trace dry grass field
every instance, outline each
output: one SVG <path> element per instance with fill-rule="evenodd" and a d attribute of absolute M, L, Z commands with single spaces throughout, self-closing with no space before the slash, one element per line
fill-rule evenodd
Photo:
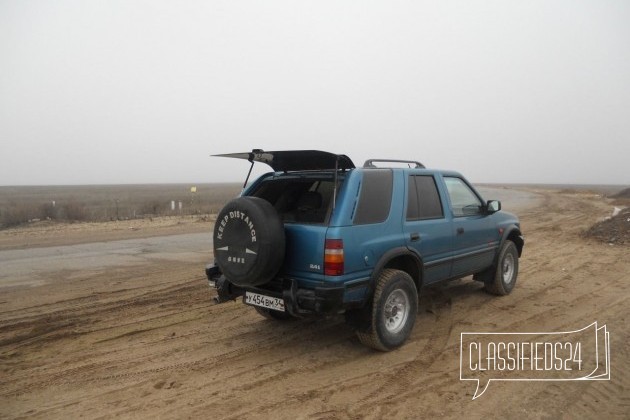
<path fill-rule="evenodd" d="M 209 184 L 174 184 L 54 186 L 0 186 L 0 227 L 20 225 L 34 219 L 47 220 L 93 221 L 124 220 L 147 217 L 217 213 L 225 202 L 237 195 L 241 189 L 240 184 Z M 171 201 L 175 201 L 175 211 L 171 210 Z M 191 187 L 196 187 L 196 192 L 191 192 Z M 181 201 L 182 209 L 178 209 Z"/>

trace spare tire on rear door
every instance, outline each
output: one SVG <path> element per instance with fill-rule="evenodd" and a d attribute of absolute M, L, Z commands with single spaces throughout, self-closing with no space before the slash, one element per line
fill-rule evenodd
<path fill-rule="evenodd" d="M 232 283 L 241 287 L 262 285 L 268 282 L 278 273 L 285 256 L 285 237 L 283 224 L 274 207 L 266 200 L 255 197 L 239 197 L 227 203 L 218 215 L 214 230 L 214 251 L 215 261 L 226 278 Z"/>

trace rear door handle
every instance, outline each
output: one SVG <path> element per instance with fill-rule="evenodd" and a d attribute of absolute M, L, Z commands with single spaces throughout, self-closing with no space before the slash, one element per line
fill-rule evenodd
<path fill-rule="evenodd" d="M 465 231 L 463 227 L 458 227 L 457 230 L 457 234 L 463 234 Z"/>
<path fill-rule="evenodd" d="M 411 242 L 420 240 L 420 234 L 418 232 L 414 232 L 410 234 L 410 240 L 413 241 Z"/>

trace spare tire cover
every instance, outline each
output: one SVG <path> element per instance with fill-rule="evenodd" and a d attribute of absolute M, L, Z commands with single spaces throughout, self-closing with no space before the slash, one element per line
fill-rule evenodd
<path fill-rule="evenodd" d="M 285 240 L 284 227 L 280 218 L 274 207 L 266 200 L 255 197 L 239 197 L 227 203 L 218 215 L 214 230 L 214 251 L 215 261 L 226 278 L 232 283 L 240 287 L 261 285 L 270 281 L 278 272 L 283 262 L 285 255 Z"/>

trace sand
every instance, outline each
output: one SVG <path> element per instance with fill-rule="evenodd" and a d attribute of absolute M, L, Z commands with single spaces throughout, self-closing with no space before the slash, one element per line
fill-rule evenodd
<path fill-rule="evenodd" d="M 199 254 L 197 262 L 155 258 L 135 264 L 95 269 L 54 269 L 41 275 L 47 280 L 36 286 L 0 288 L 0 417 L 59 418 L 285 418 L 328 419 L 448 417 L 561 418 L 628 418 L 630 411 L 630 323 L 628 318 L 630 274 L 628 248 L 584 237 L 584 230 L 611 213 L 611 202 L 596 194 L 539 190 L 531 191 L 541 197 L 539 205 L 519 213 L 526 241 L 517 287 L 511 295 L 497 298 L 483 292 L 480 284 L 468 278 L 421 290 L 418 319 L 409 342 L 397 351 L 380 354 L 361 345 L 341 318 L 280 323 L 265 319 L 239 301 L 215 306 L 202 270 L 208 259 Z M 473 401 L 474 384 L 459 380 L 460 333 L 473 331 L 504 332 L 564 331 L 585 327 L 595 321 L 608 326 L 611 348 L 611 381 L 564 382 L 493 382 L 483 396 Z M 134 230 L 121 223 L 119 231 L 86 227 L 82 233 L 44 234 L 26 230 L 11 237 L 0 235 L 3 249 L 27 248 L 34 245 L 60 245 L 98 240 L 124 239 L 131 235 L 148 235 L 211 229 L 211 223 L 196 222 L 190 226 L 144 227 Z"/>

